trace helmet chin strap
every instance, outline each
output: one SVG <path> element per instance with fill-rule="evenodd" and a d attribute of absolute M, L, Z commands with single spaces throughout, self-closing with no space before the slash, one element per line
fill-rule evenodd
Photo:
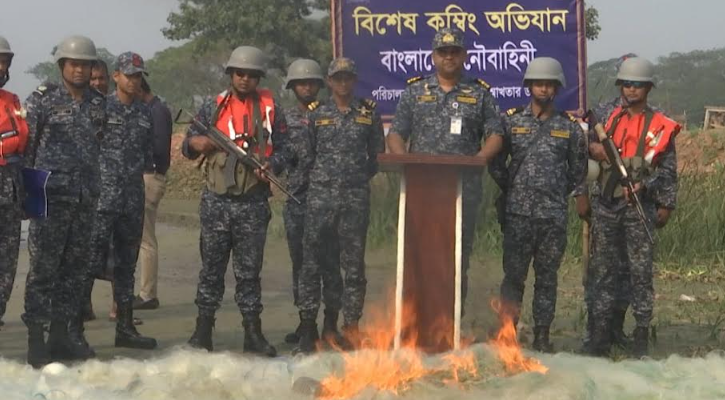
<path fill-rule="evenodd" d="M 534 99 L 541 106 L 541 110 L 538 114 L 536 118 L 539 119 L 543 114 L 551 103 L 553 102 L 554 98 L 554 96 L 549 96 L 541 100 Z"/>
<path fill-rule="evenodd" d="M 0 88 L 3 88 L 5 85 L 10 79 L 10 75 L 9 68 L 4 75 L 0 77 Z"/>

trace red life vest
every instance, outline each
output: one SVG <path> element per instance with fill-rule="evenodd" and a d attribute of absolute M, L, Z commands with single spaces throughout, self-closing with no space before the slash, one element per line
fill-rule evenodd
<path fill-rule="evenodd" d="M 0 166 L 7 165 L 7 157 L 14 155 L 22 155 L 25 150 L 29 133 L 27 124 L 25 120 L 25 112 L 22 108 L 19 100 L 16 95 L 2 89 L 0 89 Z"/>
<path fill-rule="evenodd" d="M 216 99 L 217 106 L 224 102 L 223 108 L 220 111 L 217 119 L 216 126 L 219 130 L 227 134 L 239 146 L 248 151 L 252 144 L 253 140 L 257 138 L 256 128 L 253 121 L 253 99 L 249 98 L 242 100 L 233 95 L 228 95 L 227 91 L 219 94 Z M 265 89 L 259 89 L 257 92 L 260 104 L 260 111 L 262 119 L 262 125 L 265 131 L 264 136 L 266 142 L 265 157 L 269 157 L 272 153 L 273 149 L 271 138 L 272 129 L 275 118 L 275 106 L 272 92 Z M 252 150 L 259 155 L 259 146 L 253 146 Z"/>
<path fill-rule="evenodd" d="M 676 136 L 681 130 L 681 126 L 676 122 L 667 117 L 662 112 L 653 112 L 651 121 L 646 131 L 644 153 L 640 155 L 646 160 L 651 163 L 657 156 L 665 151 L 671 140 L 674 140 Z M 646 113 L 641 113 L 633 116 L 626 112 L 619 121 L 612 136 L 613 142 L 619 147 L 622 158 L 631 158 L 637 156 L 637 150 L 642 132 L 644 127 Z M 622 106 L 615 109 L 610 116 L 605 128 L 608 132 L 612 125 L 616 116 L 622 112 Z"/>

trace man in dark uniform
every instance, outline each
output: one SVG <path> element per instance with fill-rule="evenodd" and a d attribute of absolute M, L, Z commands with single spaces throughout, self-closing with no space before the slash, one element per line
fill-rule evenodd
<path fill-rule="evenodd" d="M 322 69 L 316 61 L 307 59 L 300 59 L 293 62 L 288 69 L 286 88 L 293 91 L 297 100 L 295 105 L 285 110 L 285 115 L 289 129 L 289 142 L 290 156 L 287 168 L 288 178 L 288 189 L 304 204 L 299 204 L 290 199 L 285 203 L 284 214 L 284 221 L 293 272 L 293 296 L 295 305 L 299 305 L 299 277 L 303 261 L 303 239 L 306 197 L 308 186 L 308 168 L 312 158 L 309 149 L 309 105 L 315 101 L 320 90 L 324 84 Z M 338 342 L 337 321 L 341 307 L 342 287 L 342 278 L 339 268 L 332 267 L 339 262 L 339 255 L 334 242 L 324 246 L 329 252 L 328 266 L 324 267 L 321 275 L 323 282 L 323 300 L 326 306 L 322 335 L 324 339 Z M 299 343 L 299 327 L 284 338 L 287 343 Z"/>
<path fill-rule="evenodd" d="M 348 349 L 351 344 L 359 340 L 358 322 L 362 315 L 366 290 L 365 265 L 364 259 L 370 208 L 370 190 L 369 181 L 377 172 L 377 154 L 384 151 L 384 135 L 382 122 L 371 100 L 355 98 L 353 94 L 357 78 L 355 63 L 347 58 L 339 58 L 332 61 L 328 70 L 328 82 L 333 96 L 322 104 L 315 102 L 310 105 L 309 137 L 313 162 L 310 167 L 306 215 L 305 219 L 303 264 L 299 282 L 300 338 L 298 350 L 303 353 L 314 353 L 319 336 L 316 322 L 320 301 L 320 288 L 321 274 L 336 273 L 323 271 L 324 266 L 345 269 L 342 304 L 344 337 L 339 337 L 335 346 Z M 339 250 L 339 261 L 332 266 L 327 262 L 330 243 L 336 243 Z"/>
<path fill-rule="evenodd" d="M 490 162 L 501 149 L 503 133 L 498 105 L 489 91 L 489 85 L 482 80 L 468 77 L 463 74 L 466 51 L 464 45 L 463 32 L 456 28 L 444 28 L 437 32 L 433 41 L 433 59 L 436 70 L 434 75 L 409 79 L 408 86 L 401 96 L 387 140 L 390 152 L 402 154 L 406 152 L 445 155 L 479 156 Z M 462 174 L 463 198 L 462 267 L 462 301 L 467 297 L 467 273 L 475 232 L 475 226 L 482 197 L 482 171 L 470 171 Z"/>
<path fill-rule="evenodd" d="M 87 262 L 94 214 L 100 190 L 99 152 L 106 124 L 106 102 L 103 95 L 89 86 L 92 65 L 97 59 L 96 47 L 91 40 L 82 36 L 71 36 L 60 43 L 53 54 L 62 74 L 61 83 L 46 83 L 40 86 L 27 98 L 29 137 L 26 158 L 26 166 L 51 172 L 46 188 L 48 204 L 48 217 L 31 221 L 29 231 L 30 269 L 26 280 L 24 321 L 28 328 L 28 363 L 39 368 L 54 359 L 84 359 L 91 355 L 88 350 L 69 338 L 68 323 L 79 314 L 81 298 L 79 289 L 86 271 L 79 267 Z M 50 322 L 50 332 L 46 348 L 43 325 Z"/>
<path fill-rule="evenodd" d="M 553 58 L 541 57 L 533 60 L 527 67 L 523 83 L 531 92 L 530 105 L 509 110 L 504 120 L 504 150 L 491 165 L 490 173 L 499 185 L 505 197 L 503 256 L 504 279 L 501 285 L 502 312 L 512 319 L 515 326 L 520 314 L 526 279 L 532 259 L 535 278 L 533 304 L 534 334 L 533 349 L 550 353 L 553 349 L 549 339 L 549 329 L 554 318 L 557 295 L 558 271 L 567 244 L 568 197 L 585 180 L 588 155 L 585 135 L 577 121 L 565 112 L 558 111 L 554 104 L 555 96 L 566 84 L 561 64 Z M 510 162 L 506 166 L 506 160 L 510 155 Z"/>
<path fill-rule="evenodd" d="M 202 263 L 196 301 L 199 312 L 194 333 L 188 342 L 191 346 L 211 351 L 213 347 L 211 335 L 216 310 L 220 307 L 224 291 L 224 275 L 232 252 L 234 274 L 237 280 L 235 299 L 242 314 L 245 333 L 244 351 L 275 357 L 276 350 L 263 335 L 260 315 L 262 311 L 260 275 L 267 230 L 271 215 L 268 199 L 271 194 L 270 186 L 259 169 L 255 170 L 240 162 L 233 163 L 226 153 L 220 151 L 198 126 L 191 125 L 181 151 L 187 158 L 195 159 L 202 155 L 206 156 L 205 167 L 206 186 L 202 193 L 200 208 L 201 231 L 200 244 Z M 226 65 L 226 73 L 230 76 L 231 88 L 204 103 L 196 118 L 208 127 L 215 126 L 251 155 L 260 159 L 274 172 L 279 172 L 286 163 L 285 149 L 287 138 L 287 128 L 284 115 L 269 90 L 257 88 L 266 71 L 266 58 L 262 51 L 253 47 L 243 46 L 235 49 Z M 232 168 L 233 180 L 229 181 L 224 168 Z"/>
<path fill-rule="evenodd" d="M 7 40 L 0 35 L 0 214 L 4 220 L 0 224 L 0 328 L 4 325 L 2 320 L 11 294 L 15 279 L 17 268 L 21 231 L 21 220 L 23 216 L 22 203 L 24 197 L 21 173 L 24 152 L 27 144 L 28 134 L 28 127 L 25 120 L 25 115 L 18 98 L 15 94 L 2 89 L 9 79 L 10 66 L 14 55 Z"/>

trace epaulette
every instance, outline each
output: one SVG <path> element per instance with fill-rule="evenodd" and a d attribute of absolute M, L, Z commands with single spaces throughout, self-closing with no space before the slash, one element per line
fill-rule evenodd
<path fill-rule="evenodd" d="M 512 116 L 523 111 L 526 108 L 522 106 L 519 107 L 513 108 L 512 108 L 506 111 L 506 113 L 508 116 Z"/>
<path fill-rule="evenodd" d="M 311 111 L 313 111 L 317 108 L 319 107 L 320 103 L 319 101 L 314 101 L 308 105 L 308 109 Z"/>
<path fill-rule="evenodd" d="M 363 104 L 365 104 L 370 110 L 374 110 L 376 108 L 377 104 L 373 100 L 369 99 L 363 99 Z"/>
<path fill-rule="evenodd" d="M 34 91 L 34 93 L 36 93 L 42 96 L 43 96 L 50 90 L 54 89 L 58 86 L 52 83 L 46 83 L 39 85 Z"/>
<path fill-rule="evenodd" d="M 409 79 L 407 80 L 407 84 L 410 85 L 418 81 L 419 81 L 425 77 L 421 75 L 422 76 L 417 76 Z"/>
<path fill-rule="evenodd" d="M 479 78 L 479 79 L 476 80 L 477 82 L 478 83 L 487 90 L 491 90 L 490 89 L 491 86 L 485 81 Z"/>
<path fill-rule="evenodd" d="M 579 123 L 579 122 L 574 116 L 569 113 L 565 111 L 562 111 L 562 116 L 563 116 L 571 121 L 575 123 Z"/>

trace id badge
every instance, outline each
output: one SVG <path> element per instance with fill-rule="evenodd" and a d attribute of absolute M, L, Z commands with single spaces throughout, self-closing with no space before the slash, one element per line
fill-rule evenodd
<path fill-rule="evenodd" d="M 462 129 L 463 121 L 461 116 L 453 116 L 452 118 L 451 116 L 450 134 L 460 135 L 462 131 Z"/>

